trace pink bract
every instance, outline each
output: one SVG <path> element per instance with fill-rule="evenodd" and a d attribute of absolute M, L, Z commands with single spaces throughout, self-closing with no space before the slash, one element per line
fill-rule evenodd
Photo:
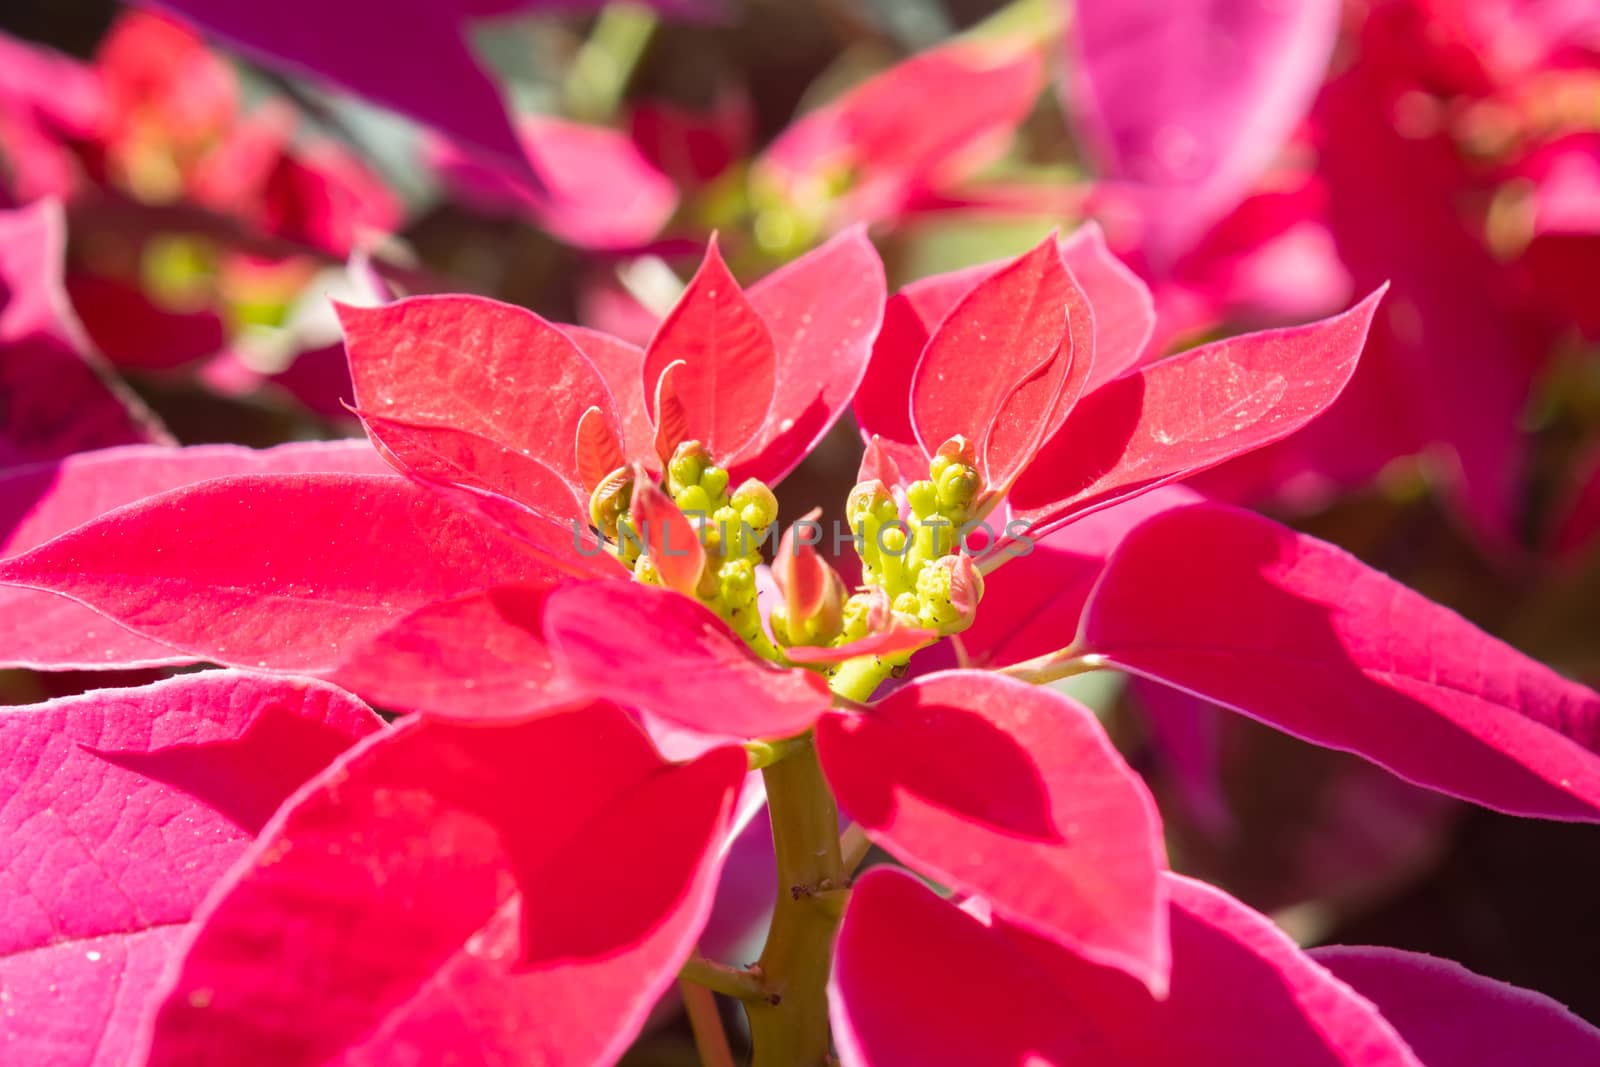
<path fill-rule="evenodd" d="M 282 801 L 356 739 L 383 729 L 381 721 L 361 703 L 323 682 L 213 671 L 134 689 L 104 690 L 0 714 L 0 851 L 8 875 L 0 880 L 0 909 L 7 917 L 0 957 L 6 1056 L 41 1067 L 134 1062 L 140 1018 L 161 973 L 178 957 L 197 908 Z"/>

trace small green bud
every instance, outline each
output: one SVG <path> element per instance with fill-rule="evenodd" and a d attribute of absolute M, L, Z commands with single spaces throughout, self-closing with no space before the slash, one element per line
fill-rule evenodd
<path fill-rule="evenodd" d="M 921 605 L 917 594 L 908 591 L 900 593 L 894 598 L 892 606 L 893 610 L 898 613 L 915 616 L 921 612 Z"/>
<path fill-rule="evenodd" d="M 905 528 L 900 526 L 891 526 L 881 530 L 878 536 L 882 552 L 886 554 L 902 558 L 906 553 L 907 537 Z"/>
<path fill-rule="evenodd" d="M 729 482 L 729 474 L 727 470 L 713 465 L 705 468 L 700 475 L 699 484 L 711 500 L 717 501 L 721 499 L 725 493 Z"/>
<path fill-rule="evenodd" d="M 772 491 L 762 482 L 752 478 L 741 484 L 733 495 L 731 503 L 739 519 L 759 533 L 769 528 L 778 516 L 778 503 Z"/>
<path fill-rule="evenodd" d="M 674 494 L 674 501 L 682 512 L 687 515 L 708 516 L 712 510 L 712 502 L 705 489 L 700 484 L 692 484 L 685 487 Z"/>
<path fill-rule="evenodd" d="M 843 625 L 839 643 L 846 643 L 864 638 L 869 633 L 869 622 L 876 598 L 882 595 L 880 591 L 875 590 L 871 592 L 860 592 L 853 594 L 846 599 L 842 614 Z"/>
<path fill-rule="evenodd" d="M 936 478 L 937 494 L 941 509 L 953 512 L 965 512 L 977 497 L 982 487 L 982 479 L 976 468 L 951 461 Z"/>
<path fill-rule="evenodd" d="M 726 560 L 715 569 L 714 589 L 704 599 L 730 626 L 739 636 L 749 642 L 753 641 L 761 631 L 761 614 L 758 608 L 755 561 L 747 557 Z"/>
<path fill-rule="evenodd" d="M 872 480 L 859 483 L 852 488 L 846 503 L 846 513 L 853 526 L 858 526 L 869 517 L 884 521 L 897 517 L 898 510 L 893 497 L 887 486 L 880 480 Z"/>
<path fill-rule="evenodd" d="M 938 509 L 938 492 L 934 482 L 927 480 L 919 480 L 911 484 L 907 489 L 907 497 L 914 516 L 920 519 L 935 514 Z"/>
<path fill-rule="evenodd" d="M 711 456 L 700 441 L 682 441 L 676 448 L 668 465 L 668 488 L 674 495 L 684 488 L 699 485 L 703 470 L 711 465 Z"/>
<path fill-rule="evenodd" d="M 917 614 L 921 625 L 947 635 L 963 632 L 971 625 L 983 592 L 983 578 L 970 556 L 952 555 L 930 561 L 918 575 L 916 585 Z"/>
<path fill-rule="evenodd" d="M 719 593 L 723 600 L 734 606 L 738 606 L 754 601 L 757 589 L 754 563 L 748 556 L 725 561 L 718 570 L 718 574 L 720 586 Z"/>

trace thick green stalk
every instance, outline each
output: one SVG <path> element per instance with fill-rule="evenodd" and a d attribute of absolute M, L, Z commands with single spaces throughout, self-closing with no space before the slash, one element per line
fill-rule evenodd
<path fill-rule="evenodd" d="M 746 1002 L 754 1048 L 753 1067 L 822 1067 L 830 1053 L 826 986 L 838 916 L 837 909 L 815 894 L 841 888 L 845 877 L 840 850 L 837 808 L 823 775 L 813 745 L 807 744 L 763 770 L 772 824 L 778 875 L 778 888 L 773 920 L 759 963 L 763 983 L 777 1002 Z"/>
<path fill-rule="evenodd" d="M 850 877 L 841 852 L 837 807 L 809 737 L 795 742 L 783 759 L 763 768 L 777 864 L 778 888 L 773 920 L 758 965 L 763 986 L 773 996 L 767 1001 L 746 1001 L 754 1049 L 753 1067 L 821 1067 L 830 1057 L 830 1035 L 826 991 L 834 939 L 842 912 L 840 897 Z M 864 703 L 891 670 L 871 657 L 846 663 L 830 682 L 834 693 L 849 700 Z"/>

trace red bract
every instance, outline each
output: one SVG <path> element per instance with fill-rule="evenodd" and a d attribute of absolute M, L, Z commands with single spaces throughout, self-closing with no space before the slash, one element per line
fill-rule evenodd
<path fill-rule="evenodd" d="M 750 443 L 768 420 L 776 389 L 777 350 L 771 334 L 750 300 L 742 292 L 724 264 L 713 239 L 702 264 L 677 303 L 659 325 L 646 350 L 642 369 L 645 403 L 657 426 L 656 448 L 662 463 L 667 463 L 679 443 L 687 439 L 700 440 L 714 456 L 734 457 Z M 680 406 L 684 418 L 675 426 L 666 411 L 669 404 Z M 666 371 L 679 363 L 678 372 L 668 378 Z"/>
<path fill-rule="evenodd" d="M 498 586 L 427 604 L 344 653 L 332 679 L 386 708 L 402 711 L 424 711 L 464 719 L 519 720 L 579 698 L 582 692 L 560 673 L 539 629 L 545 603 L 552 590 L 548 584 Z"/>
<path fill-rule="evenodd" d="M 578 475 L 578 425 L 590 408 L 598 408 L 601 421 L 615 437 L 616 413 L 601 376 L 562 331 L 525 310 L 478 297 L 419 297 L 376 308 L 340 307 L 358 406 L 374 441 L 398 462 L 401 469 L 426 481 L 463 486 L 502 495 L 544 516 L 571 545 L 571 531 L 560 527 L 585 513 L 588 491 Z"/>
<path fill-rule="evenodd" d="M 1165 863 L 1154 806 L 1138 779 L 1117 755 L 1090 712 L 1059 694 L 980 672 L 963 671 L 925 676 L 859 713 L 831 712 L 819 677 L 802 671 L 781 672 L 758 661 L 710 613 L 686 597 L 609 583 L 572 586 L 554 594 L 546 610 L 546 635 L 558 657 L 592 692 L 708 734 L 755 738 L 785 737 L 815 723 L 818 757 L 842 804 L 878 844 L 941 881 L 984 895 L 1017 921 L 1137 976 L 1155 990 L 1163 988 L 1167 964 L 1155 876 Z"/>
<path fill-rule="evenodd" d="M 184 449 L 137 445 L 79 454 L 54 462 L 31 464 L 0 472 L 0 558 L 19 555 L 111 510 L 161 492 L 213 478 L 244 473 L 352 472 L 377 474 L 386 467 L 366 442 L 288 445 L 258 452 L 233 446 L 202 446 Z M 17 586 L 0 586 L 0 632 L 5 638 L 0 666 L 51 670 L 167 665 L 191 662 L 197 657 L 126 629 L 67 597 Z"/>
<path fill-rule="evenodd" d="M 102 691 L 8 711 L 0 719 L 0 858 L 8 875 L 0 881 L 0 910 L 7 918 L 0 940 L 0 963 L 6 1058 L 43 1067 L 134 1062 L 140 1017 L 161 973 L 182 948 L 188 922 L 204 897 L 284 799 L 356 739 L 382 729 L 381 721 L 356 700 L 324 683 L 210 671 L 135 689 Z"/>
<path fill-rule="evenodd" d="M 746 770 L 744 753 L 725 746 L 683 766 L 663 761 L 640 730 L 617 708 L 598 703 L 509 728 L 488 730 L 413 720 L 349 753 L 281 811 L 211 905 L 156 1017 L 147 1063 L 154 1065 L 237 1063 L 288 1067 L 332 1062 L 437 1062 L 465 1051 L 518 1063 L 607 1063 L 621 1055 L 694 942 L 708 914 L 735 789 Z"/>
<path fill-rule="evenodd" d="M 443 499 L 393 477 L 331 473 L 371 469 L 370 452 L 337 453 L 365 458 L 260 465 L 243 454 L 175 465 L 172 479 L 136 477 L 100 505 L 128 504 L 101 516 L 79 509 L 47 531 L 66 535 L 1 563 L 9 586 L 66 596 L 121 624 L 105 642 L 103 621 L 55 599 L 42 627 L 31 628 L 19 659 L 34 666 L 109 666 L 190 659 L 327 674 L 398 707 L 521 717 L 551 702 L 546 687 L 514 679 L 516 659 L 529 653 L 523 606 L 537 616 L 539 597 L 561 574 L 601 576 L 619 573 L 613 560 L 583 537 L 597 456 L 614 458 L 636 444 L 646 368 L 645 354 L 600 335 L 574 329 L 573 336 L 602 357 L 604 377 L 562 331 L 525 311 L 474 298 L 417 298 L 373 310 L 345 309 L 353 377 L 372 437 L 388 458 Z M 881 268 L 862 235 L 847 234 L 754 289 L 747 303 L 730 280 L 690 287 L 682 307 L 718 339 L 732 307 L 745 327 L 779 339 L 766 356 L 775 363 L 757 419 L 726 420 L 721 394 L 696 383 L 740 366 L 727 346 L 665 332 L 657 347 L 684 384 L 686 427 L 752 457 L 734 472 L 782 475 L 837 418 L 863 365 L 881 307 Z M 527 583 L 520 599 L 486 599 L 472 595 L 506 583 Z M 631 393 L 618 409 L 609 392 L 631 362 Z M 527 667 L 536 680 L 543 657 L 531 656 Z M 93 469 L 115 479 L 111 465 Z"/>
<path fill-rule="evenodd" d="M 865 432 L 879 435 L 890 456 L 912 476 L 925 460 L 914 444 L 917 439 L 909 405 L 904 402 L 906 386 L 917 372 L 922 354 L 942 320 L 981 282 L 997 273 L 1004 265 L 996 262 L 932 277 L 907 285 L 889 299 L 871 361 L 855 401 L 855 416 Z M 1092 312 L 1093 352 L 1086 388 L 1095 388 L 1140 360 L 1156 320 L 1148 288 L 1108 251 L 1099 227 L 1090 223 L 1061 242 L 1062 258 L 1076 288 L 1086 296 Z"/>
<path fill-rule="evenodd" d="M 903 687 L 859 716 L 829 715 L 818 724 L 817 753 L 842 805 L 881 847 L 945 885 L 983 896 L 1012 921 L 1134 976 L 1158 995 L 1165 993 L 1169 963 L 1159 871 L 1166 865 L 1154 803 L 1088 710 L 1048 690 L 978 672 L 958 671 L 927 676 Z"/>
<path fill-rule="evenodd" d="M 1537 295 L 1554 316 L 1574 322 L 1589 340 L 1600 338 L 1600 312 L 1586 299 L 1582 279 L 1592 275 L 1600 263 L 1600 133 L 1567 135 L 1517 165 L 1515 178 L 1534 181 L 1532 232 L 1521 260 L 1533 277 Z"/>
<path fill-rule="evenodd" d="M 1168 485 L 1083 518 L 1039 539 L 1027 554 L 1008 561 L 985 579 L 985 599 L 994 609 L 979 612 L 972 626 L 955 638 L 971 666 L 1002 667 L 1055 651 L 1069 638 L 1070 620 L 1078 619 L 1107 559 L 1129 531 L 1159 512 L 1200 502 L 1203 497 L 1183 486 Z"/>
<path fill-rule="evenodd" d="M 421 297 L 374 309 L 342 309 L 358 401 L 373 433 L 404 465 L 423 478 L 505 494 L 558 520 L 559 536 L 571 541 L 570 519 L 587 526 L 587 493 L 594 487 L 580 476 L 578 427 L 588 409 L 599 410 L 585 431 L 584 448 L 657 465 L 658 431 L 668 453 L 683 438 L 700 439 L 734 475 L 775 482 L 792 469 L 841 414 L 861 377 L 882 312 L 882 266 L 862 233 L 852 230 L 742 293 L 714 251 L 645 352 L 594 331 L 555 327 L 530 312 L 472 297 Z M 533 478 L 537 466 L 557 474 L 573 488 L 572 500 L 537 495 L 547 482 Z M 661 420 L 660 384 L 667 367 L 680 363 L 668 380 L 682 422 Z M 408 442 L 397 449 L 388 439 L 405 429 Z M 441 470 L 441 448 L 455 470 Z"/>
<path fill-rule="evenodd" d="M 333 671 L 351 650 L 426 605 L 510 580 L 549 584 L 558 576 L 531 547 L 518 543 L 392 474 L 232 475 L 165 492 L 112 511 L 22 555 L 0 562 L 0 578 L 11 584 L 68 595 L 141 634 L 203 659 L 252 667 L 309 671 Z M 269 535 L 240 539 L 238 531 L 252 529 Z"/>
<path fill-rule="evenodd" d="M 1009 488 L 1012 511 L 1039 535 L 1087 512 L 1199 471 L 1286 436 L 1312 419 L 1337 397 L 1354 371 L 1382 291 L 1346 313 L 1313 325 L 1244 335 L 1129 370 L 1140 354 L 1126 346 L 1145 333 L 1135 325 L 1145 307 L 1135 284 L 1103 265 L 1106 255 L 1092 241 L 1080 254 L 1097 266 L 1114 328 L 1094 327 L 1095 301 L 1048 310 L 1076 287 L 1050 241 L 1003 269 L 974 280 L 964 296 L 956 297 L 956 285 L 929 281 L 904 294 L 874 356 L 874 383 L 914 369 L 908 417 L 880 399 L 857 406 L 863 431 L 881 436 L 901 462 L 922 466 L 948 435 L 959 434 L 987 448 L 978 455 L 996 497 Z M 991 333 L 1008 339 L 990 358 L 973 356 Z M 1076 383 L 1092 383 L 1075 404 Z"/>
<path fill-rule="evenodd" d="M 1087 605 L 1077 649 L 1225 705 L 1317 743 L 1355 752 L 1418 784 L 1514 814 L 1600 822 L 1600 695 L 1565 679 L 1333 547 L 1242 511 L 1202 504 L 1157 515 L 1130 534 L 1112 556 Z"/>
<path fill-rule="evenodd" d="M 849 1067 L 872 1067 L 913 1062 L 927 1065 L 1116 1063 L 1136 1067 L 1202 1063 L 1273 1067 L 1288 1063 L 1332 1067 L 1420 1067 L 1420 1062 L 1374 1007 L 1302 953 L 1271 922 L 1213 888 L 1175 875 L 1164 876 L 1172 934 L 1171 992 L 1160 1000 L 1128 976 L 1093 963 L 1028 933 L 979 906 L 965 911 L 896 872 L 872 871 L 860 879 L 841 931 L 836 969 L 830 988 L 842 1061 Z"/>
<path fill-rule="evenodd" d="M 157 421 L 129 391 L 114 382 L 73 313 L 62 283 L 65 230 L 61 207 L 53 202 L 43 201 L 30 207 L 0 213 L 0 467 L 56 458 L 83 450 L 166 438 Z"/>
<path fill-rule="evenodd" d="M 545 635 L 554 653 L 589 691 L 704 733 L 748 738 L 789 736 L 807 729 L 829 706 L 832 700 L 821 677 L 803 670 L 783 670 L 761 661 L 708 610 L 685 595 L 617 583 L 568 585 L 551 597 L 544 616 Z"/>
<path fill-rule="evenodd" d="M 979 470 L 987 487 L 1003 496 L 1049 437 L 1057 430 L 1081 394 L 1094 358 L 1093 316 L 1087 297 L 1064 265 L 1053 234 L 1031 252 L 974 286 L 950 311 L 924 347 L 911 382 L 911 421 L 924 455 L 932 457 L 943 442 L 959 435 L 974 440 Z M 973 352 L 990 350 L 1002 354 L 1005 366 L 972 358 Z"/>
<path fill-rule="evenodd" d="M 1342 257 L 1358 286 L 1392 278 L 1395 299 L 1374 334 L 1374 354 L 1328 422 L 1288 449 L 1342 484 L 1370 476 L 1393 457 L 1436 444 L 1447 488 L 1476 531 L 1490 546 L 1503 550 L 1514 544 L 1523 443 L 1517 426 L 1550 332 L 1534 315 L 1506 299 L 1511 280 L 1450 202 L 1466 195 L 1466 176 L 1455 146 L 1442 133 L 1413 139 L 1375 116 L 1392 109 L 1414 86 L 1419 74 L 1386 61 L 1388 49 L 1412 47 L 1401 41 L 1384 41 L 1397 18 L 1374 20 L 1363 53 L 1366 58 L 1327 87 L 1314 117 L 1329 193 L 1329 219 Z M 1461 304 L 1454 294 L 1481 291 L 1486 298 Z"/>
<path fill-rule="evenodd" d="M 611 1062 L 625 1046 L 704 923 L 732 794 L 746 764 L 738 748 L 714 748 L 690 765 L 666 764 L 618 708 L 603 703 L 571 706 L 525 724 L 484 729 L 414 719 L 348 754 L 283 810 L 212 905 L 157 1018 L 150 1063 L 205 1063 L 226 1047 L 254 1063 L 322 1063 L 331 1056 L 381 1059 L 479 1047 L 538 1062 Z M 961 671 L 918 681 L 865 712 L 827 713 L 818 742 L 827 772 L 876 840 L 901 857 L 959 886 L 985 893 L 998 913 L 1016 917 L 1052 952 L 1072 950 L 1134 972 L 1159 990 L 1166 974 L 1160 839 L 1151 798 L 1114 752 L 1090 713 L 1057 693 Z M 707 646 L 663 659 L 656 668 L 711 705 L 736 697 L 728 686 L 768 668 L 732 665 L 725 654 Z M 780 688 L 739 693 L 747 714 L 777 722 L 789 714 Z M 595 684 L 614 679 L 619 664 L 606 660 L 588 677 Z M 650 688 L 637 679 L 612 685 L 631 694 Z M 572 594 L 628 587 L 603 583 L 572 588 Z M 550 627 L 572 626 L 552 605 Z M 528 812 L 560 812 L 560 819 L 529 819 Z M 915 935 L 937 942 L 936 923 Z"/>
<path fill-rule="evenodd" d="M 95 65 L 108 106 L 102 135 L 123 141 L 107 163 L 115 169 L 133 162 L 123 154 L 139 136 L 136 127 L 159 129 L 172 139 L 175 156 L 187 162 L 202 153 L 207 142 L 224 134 L 239 116 L 239 86 L 226 61 L 206 47 L 199 35 L 168 17 L 135 11 L 116 21 L 95 53 Z"/>
<path fill-rule="evenodd" d="M 750 101 L 741 93 L 725 92 L 705 112 L 687 109 L 662 100 L 637 101 L 629 110 L 629 134 L 638 151 L 679 186 L 694 189 L 709 183 L 728 170 L 743 154 L 752 136 L 753 115 Z"/>

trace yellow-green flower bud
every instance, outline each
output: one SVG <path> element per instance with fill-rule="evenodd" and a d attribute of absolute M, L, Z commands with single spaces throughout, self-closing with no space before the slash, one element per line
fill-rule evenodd
<path fill-rule="evenodd" d="M 713 465 L 705 468 L 700 475 L 699 484 L 711 500 L 720 502 L 727 489 L 730 475 L 726 469 Z"/>
<path fill-rule="evenodd" d="M 865 638 L 869 631 L 869 623 L 876 599 L 882 595 L 880 591 L 875 590 L 870 592 L 862 592 L 854 593 L 846 599 L 842 614 L 842 630 L 838 643 L 847 643 Z"/>
<path fill-rule="evenodd" d="M 719 596 L 731 606 L 740 606 L 754 603 L 757 591 L 754 561 L 747 556 L 728 560 L 722 564 L 718 570 L 719 586 Z"/>
<path fill-rule="evenodd" d="M 742 483 L 734 493 L 731 503 L 739 518 L 759 535 L 772 525 L 778 517 L 778 503 L 772 491 L 762 482 L 752 478 Z"/>
<path fill-rule="evenodd" d="M 691 484 L 674 493 L 674 501 L 685 515 L 708 517 L 712 510 L 712 502 L 705 489 L 700 484 Z"/>
<path fill-rule="evenodd" d="M 947 635 L 963 632 L 972 624 L 983 592 L 983 578 L 970 556 L 952 555 L 930 561 L 919 573 L 916 584 L 917 613 L 920 625 Z"/>
<path fill-rule="evenodd" d="M 951 462 L 936 478 L 937 494 L 941 510 L 954 514 L 964 513 L 976 499 L 982 487 L 982 479 L 976 468 L 963 464 Z"/>
<path fill-rule="evenodd" d="M 851 491 L 847 499 L 846 512 L 853 528 L 858 528 L 870 519 L 881 523 L 898 518 L 898 507 L 891 492 L 881 480 L 859 482 Z"/>
<path fill-rule="evenodd" d="M 884 528 L 880 531 L 878 538 L 882 552 L 886 554 L 898 557 L 902 557 L 906 554 L 907 536 L 905 527 L 897 525 Z"/>
<path fill-rule="evenodd" d="M 711 456 L 701 442 L 691 440 L 680 443 L 674 451 L 667 468 L 669 491 L 675 495 L 684 488 L 699 485 L 704 470 L 711 465 Z"/>
<path fill-rule="evenodd" d="M 911 484 L 907 489 L 907 496 L 913 515 L 920 519 L 935 514 L 938 510 L 938 492 L 934 482 L 927 480 L 919 480 Z"/>

